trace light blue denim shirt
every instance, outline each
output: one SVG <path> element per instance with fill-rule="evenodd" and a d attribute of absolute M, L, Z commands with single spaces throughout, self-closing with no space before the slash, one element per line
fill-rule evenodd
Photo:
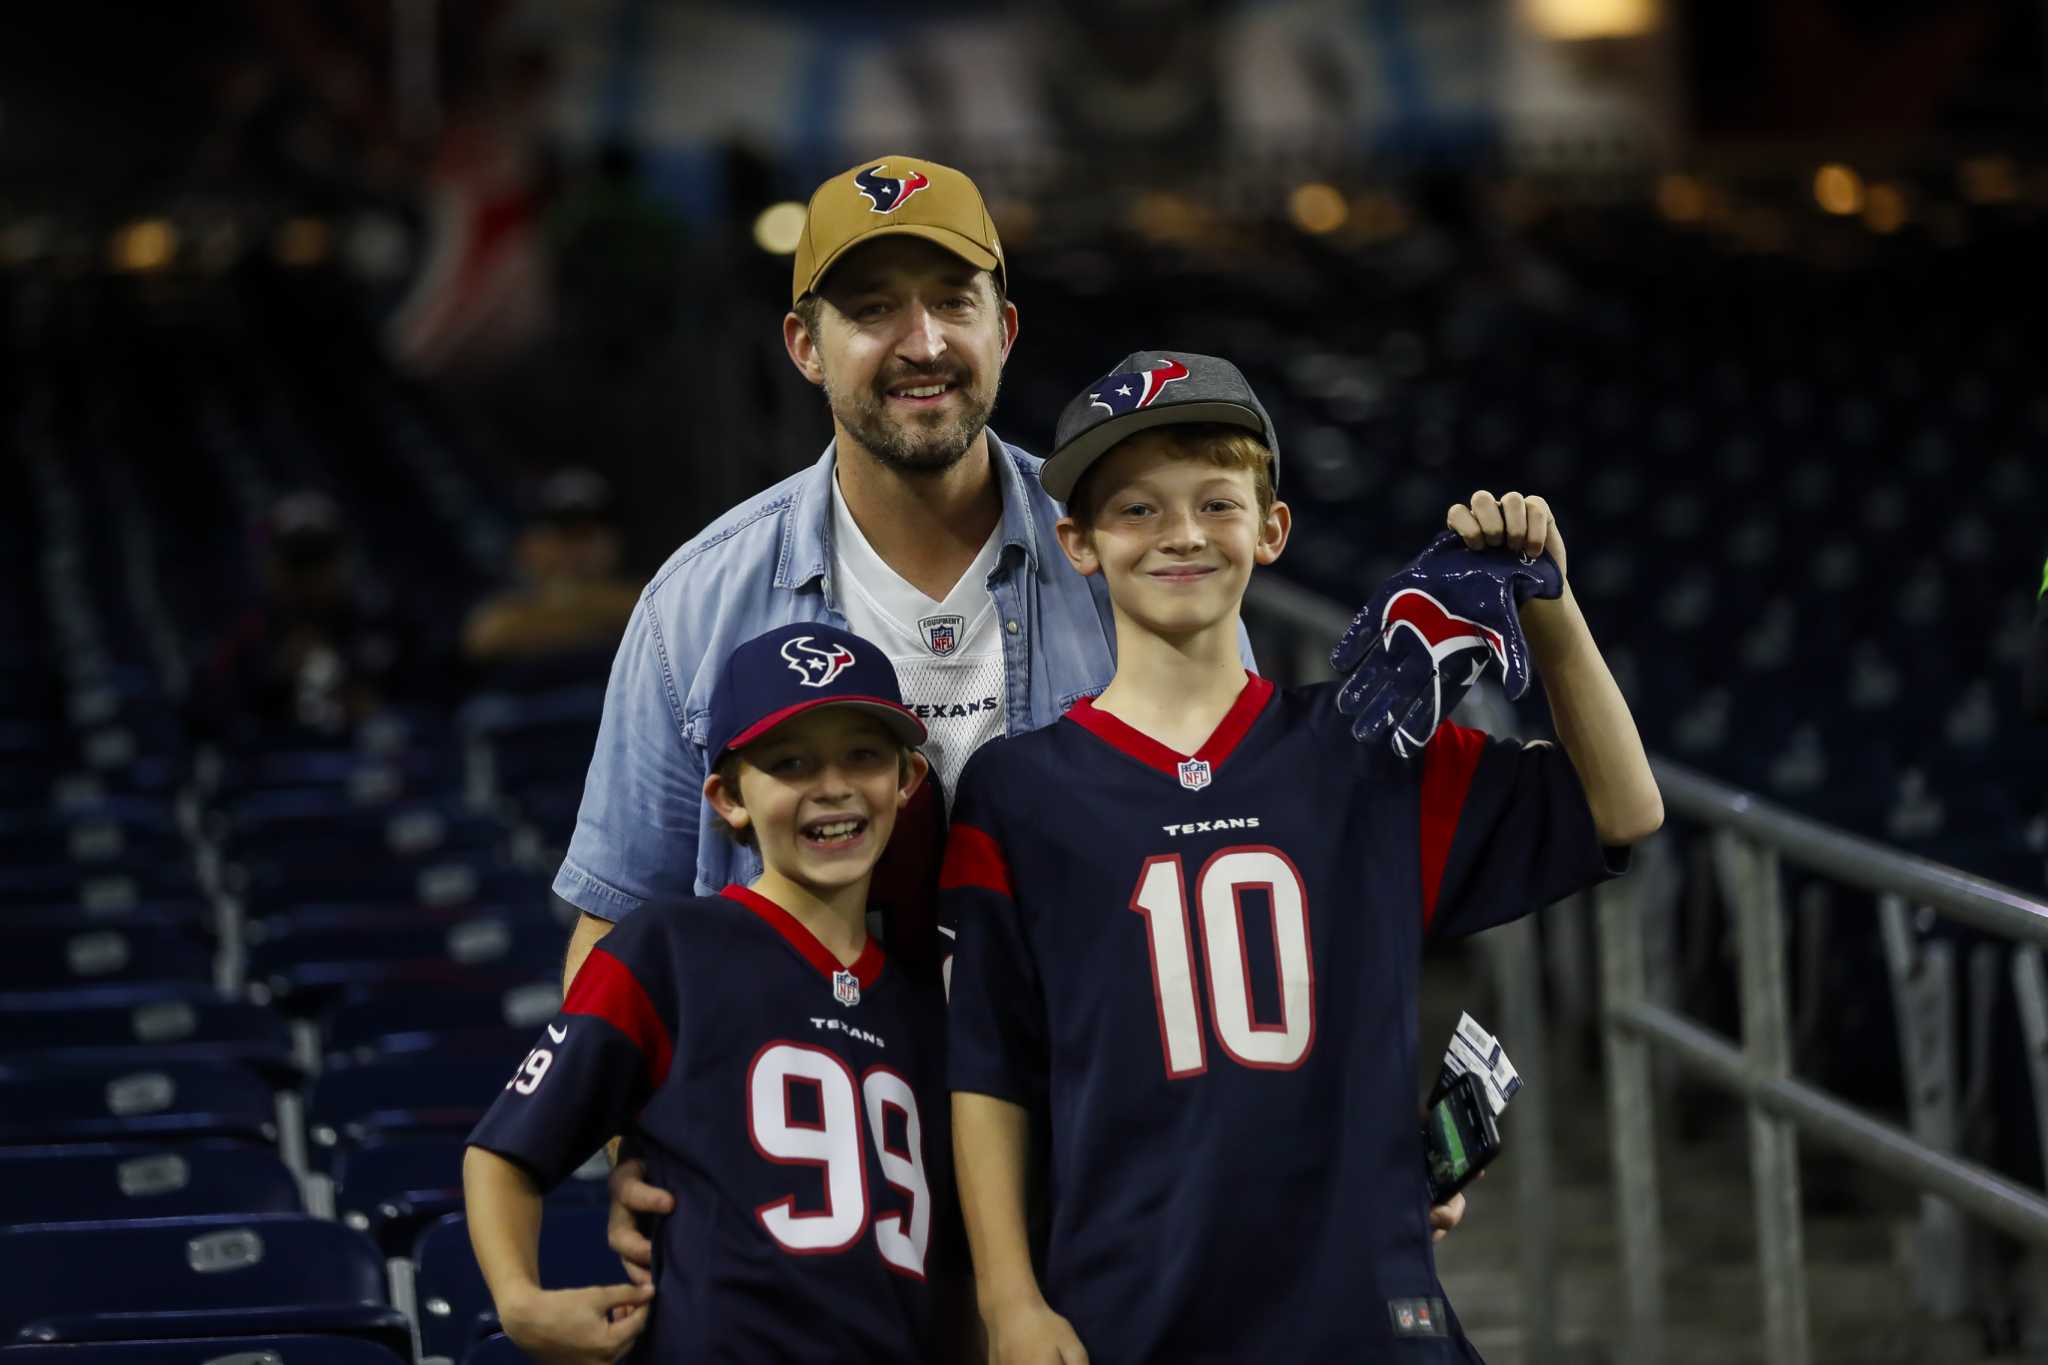
<path fill-rule="evenodd" d="M 735 646 L 778 625 L 809 620 L 846 628 L 832 577 L 832 487 L 836 450 L 829 445 L 819 461 L 726 514 L 676 551 L 646 587 L 613 663 L 600 727 L 574 834 L 553 888 L 564 900 L 593 915 L 615 921 L 647 902 L 711 894 L 728 883 L 752 881 L 762 871 L 758 853 L 727 841 L 702 801 L 709 694 L 721 662 Z M 1040 460 L 989 433 L 1002 501 L 1000 557 L 986 582 L 1000 614 L 1005 673 L 1005 733 L 1017 734 L 1052 723 L 1077 699 L 1102 691 L 1114 672 L 1114 619 L 1100 576 L 1079 576 L 1065 560 L 1053 532 L 1061 510 L 1039 483 Z"/>

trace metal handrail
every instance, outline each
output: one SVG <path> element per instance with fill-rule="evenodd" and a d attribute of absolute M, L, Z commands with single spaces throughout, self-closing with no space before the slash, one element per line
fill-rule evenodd
<path fill-rule="evenodd" d="M 1825 825 L 1669 760 L 1653 756 L 1652 765 L 1668 813 L 1734 831 L 1836 881 L 1876 892 L 1895 892 L 1957 920 L 1986 931 L 2048 945 L 2048 905 L 2010 887 Z"/>

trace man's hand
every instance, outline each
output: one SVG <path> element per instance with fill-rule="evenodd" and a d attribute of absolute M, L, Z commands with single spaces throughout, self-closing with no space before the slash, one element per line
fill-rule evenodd
<path fill-rule="evenodd" d="M 618 1163 L 609 1177 L 611 1200 L 608 1222 L 608 1243 L 620 1257 L 632 1286 L 647 1287 L 652 1285 L 652 1243 L 639 1230 L 636 1220 L 638 1214 L 665 1215 L 674 1211 L 674 1198 L 669 1193 L 645 1182 L 645 1164 L 637 1158 Z"/>
<path fill-rule="evenodd" d="M 499 1306 L 500 1322 L 507 1335 L 528 1356 L 547 1365 L 612 1365 L 646 1328 L 654 1289 L 648 1284 L 621 1284 L 551 1292 L 536 1287 Z"/>
<path fill-rule="evenodd" d="M 1007 1307 L 982 1310 L 988 1335 L 989 1365 L 1087 1365 L 1089 1357 L 1070 1324 L 1040 1298 Z"/>

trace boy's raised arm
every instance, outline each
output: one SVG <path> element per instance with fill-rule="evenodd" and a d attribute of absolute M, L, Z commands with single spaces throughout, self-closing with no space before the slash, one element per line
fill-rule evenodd
<path fill-rule="evenodd" d="M 978 1307 L 988 1334 L 990 1365 L 1084 1365 L 1088 1358 L 1071 1326 L 1046 1303 L 1031 1264 L 1026 1215 L 1026 1177 L 1029 1142 L 1029 1116 L 1025 1107 L 990 1096 L 956 1090 L 951 1099 L 958 1193 L 974 1263 Z"/>
<path fill-rule="evenodd" d="M 1445 523 L 1474 549 L 1505 545 L 1532 556 L 1547 550 L 1565 576 L 1564 592 L 1556 599 L 1532 599 L 1522 604 L 1519 618 L 1548 697 L 1557 734 L 1579 777 L 1601 842 L 1614 847 L 1647 837 L 1663 824 L 1663 803 L 1629 708 L 1604 661 L 1572 593 L 1563 540 L 1545 499 L 1510 492 L 1497 499 L 1482 489 L 1469 502 L 1452 506 Z"/>

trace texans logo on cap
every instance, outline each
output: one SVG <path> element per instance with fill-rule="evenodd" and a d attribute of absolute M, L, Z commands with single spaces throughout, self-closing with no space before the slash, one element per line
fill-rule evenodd
<path fill-rule="evenodd" d="M 1117 416 L 1148 407 L 1156 400 L 1167 384 L 1185 379 L 1190 372 L 1184 364 L 1169 357 L 1150 370 L 1114 373 L 1104 378 L 1090 395 L 1091 407 L 1100 407 Z"/>
<path fill-rule="evenodd" d="M 929 179 L 913 167 L 905 177 L 890 177 L 879 174 L 887 163 L 878 163 L 855 176 L 855 187 L 869 200 L 873 212 L 881 214 L 891 213 L 903 205 L 916 193 L 930 184 Z"/>
<path fill-rule="evenodd" d="M 780 651 L 791 670 L 797 673 L 804 687 L 823 687 L 829 685 L 847 667 L 855 663 L 855 655 L 844 646 L 835 644 L 830 650 L 812 645 L 810 636 L 799 636 L 785 642 Z"/>

